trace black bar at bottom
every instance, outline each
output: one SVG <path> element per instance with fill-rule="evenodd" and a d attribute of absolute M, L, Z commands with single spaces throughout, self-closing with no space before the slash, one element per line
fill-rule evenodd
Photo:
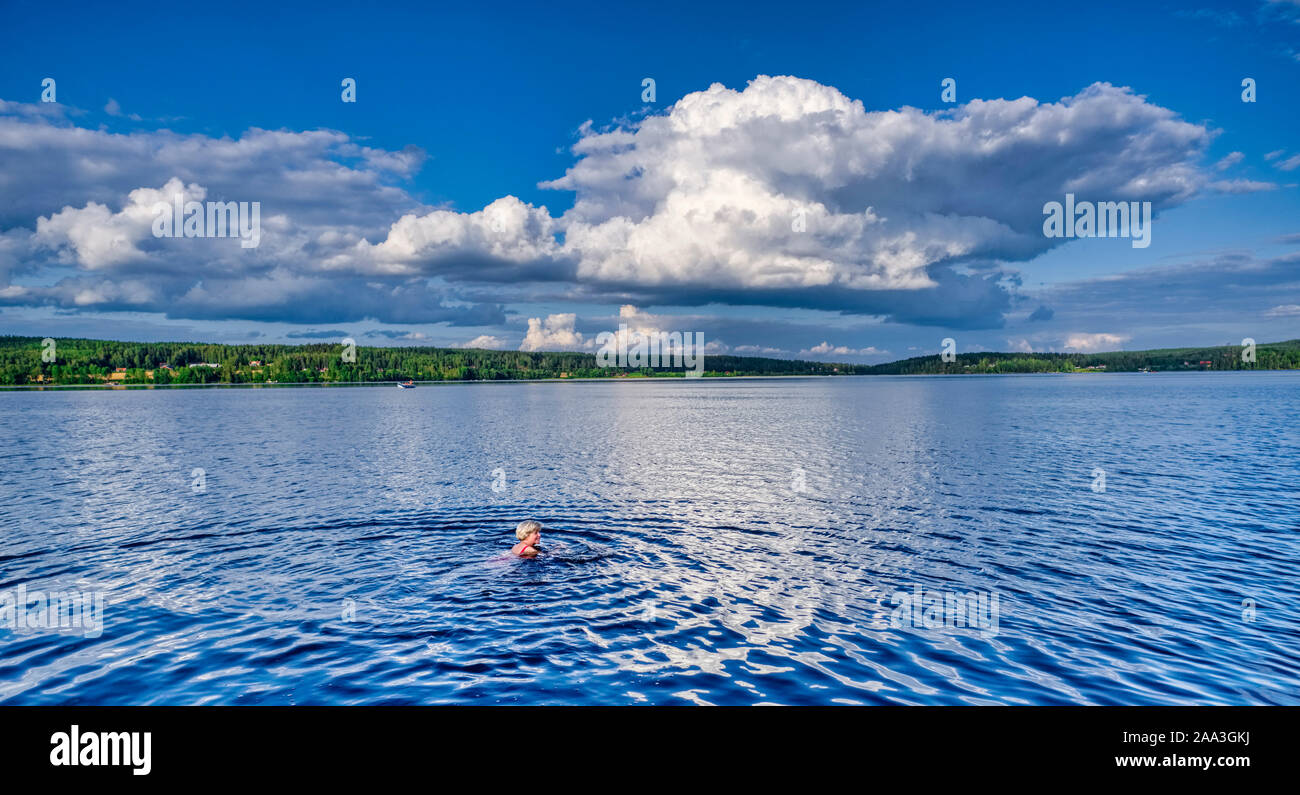
<path fill-rule="evenodd" d="M 543 773 L 573 784 L 611 785 L 617 781 L 765 781 L 775 774 L 805 776 L 809 788 L 827 776 L 849 772 L 875 781 L 873 770 L 937 780 L 996 774 L 1004 781 L 1178 781 L 1201 777 L 1226 782 L 1288 774 L 1295 756 L 1296 708 L 1035 707 L 785 708 L 178 707 L 0 707 L 0 760 L 6 777 L 30 775 L 37 781 L 90 783 L 112 779 L 127 784 L 378 781 L 404 776 L 451 785 L 458 775 L 490 777 Z"/>

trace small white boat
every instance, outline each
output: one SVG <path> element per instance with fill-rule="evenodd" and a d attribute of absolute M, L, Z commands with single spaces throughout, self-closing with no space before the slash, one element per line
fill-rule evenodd
<path fill-rule="evenodd" d="M 397 385 L 399 388 L 406 389 L 413 389 L 415 386 L 412 380 L 408 380 L 407 382 L 398 382 Z"/>

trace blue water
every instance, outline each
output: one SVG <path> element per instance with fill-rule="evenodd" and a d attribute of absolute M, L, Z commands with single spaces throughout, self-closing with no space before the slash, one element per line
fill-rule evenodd
<path fill-rule="evenodd" d="M 1300 691 L 1300 373 L 1197 374 L 653 381 L 427 385 L 414 390 L 341 387 L 0 393 L 0 590 L 96 590 L 106 595 L 103 633 L 0 628 L 0 703 L 277 704 L 428 703 L 539 704 L 1298 704 Z M 926 590 L 998 597 L 997 629 L 897 624 L 893 594 Z M 539 559 L 506 559 L 516 521 L 530 516 L 547 523 Z"/>

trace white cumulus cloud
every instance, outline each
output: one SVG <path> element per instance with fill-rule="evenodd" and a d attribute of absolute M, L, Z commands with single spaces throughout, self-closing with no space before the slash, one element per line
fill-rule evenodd
<path fill-rule="evenodd" d="M 575 329 L 576 313 L 549 314 L 544 320 L 532 317 L 528 321 L 528 329 L 519 349 L 523 351 L 541 351 L 572 350 L 584 347 L 584 336 Z"/>

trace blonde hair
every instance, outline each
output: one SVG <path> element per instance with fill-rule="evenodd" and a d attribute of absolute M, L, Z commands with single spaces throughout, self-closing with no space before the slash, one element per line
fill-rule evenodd
<path fill-rule="evenodd" d="M 532 519 L 522 521 L 517 525 L 515 533 L 518 540 L 523 541 L 535 532 L 539 532 L 543 529 L 542 524 Z"/>

